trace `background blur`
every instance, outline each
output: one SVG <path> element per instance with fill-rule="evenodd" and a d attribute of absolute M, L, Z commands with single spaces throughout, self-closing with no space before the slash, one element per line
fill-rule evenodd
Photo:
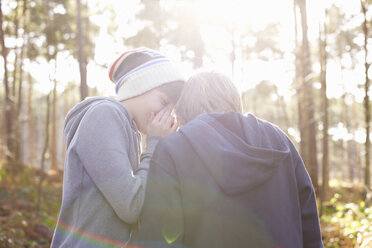
<path fill-rule="evenodd" d="M 60 206 L 65 145 L 63 138 L 63 120 L 70 108 L 87 96 L 115 96 L 114 84 L 109 81 L 107 67 L 125 50 L 143 46 L 158 50 L 178 63 L 187 75 L 200 68 L 213 69 L 228 74 L 241 92 L 245 111 L 272 122 L 285 131 L 300 151 L 317 193 L 325 247 L 372 247 L 372 199 L 370 173 L 371 78 L 372 46 L 372 0 L 364 0 L 183 0 L 0 0 L 0 40 L 1 44 L 0 69 L 1 86 L 0 93 L 0 247 L 48 247 Z"/>

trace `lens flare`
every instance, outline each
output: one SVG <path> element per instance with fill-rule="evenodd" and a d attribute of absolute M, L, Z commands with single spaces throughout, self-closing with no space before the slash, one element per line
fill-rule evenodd
<path fill-rule="evenodd" d="M 179 237 L 181 233 L 179 230 L 177 233 L 173 234 L 171 233 L 175 231 L 174 230 L 172 231 L 167 231 L 163 229 L 165 228 L 162 228 L 162 233 L 163 237 L 168 244 L 171 244 L 175 242 Z"/>
<path fill-rule="evenodd" d="M 91 244 L 100 247 L 114 248 L 115 247 L 137 248 L 141 248 L 141 246 L 138 246 L 132 245 L 122 242 L 116 240 L 112 240 L 102 236 L 91 233 L 81 229 L 79 229 L 61 221 L 59 221 L 56 227 L 56 231 L 55 232 L 72 235 L 75 239 L 80 240 L 82 240 L 88 244 Z"/>

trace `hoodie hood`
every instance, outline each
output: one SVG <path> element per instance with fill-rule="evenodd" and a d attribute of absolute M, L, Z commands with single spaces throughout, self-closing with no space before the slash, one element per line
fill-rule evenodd
<path fill-rule="evenodd" d="M 287 157 L 290 153 L 289 143 L 283 132 L 277 127 L 268 122 L 261 120 L 250 114 L 246 116 L 235 112 L 222 113 L 203 114 L 186 124 L 180 131 L 191 145 L 219 186 L 226 194 L 239 194 L 250 190 L 262 184 L 275 174 L 283 159 Z"/>
<path fill-rule="evenodd" d="M 124 106 L 118 101 L 114 99 L 107 97 L 91 97 L 86 99 L 79 103 L 70 110 L 65 119 L 64 126 L 64 135 L 67 147 L 68 147 L 74 136 L 79 126 L 81 121 L 88 111 L 90 109 L 97 104 L 103 101 L 107 101 L 111 102 L 124 112 L 130 122 L 133 129 L 138 130 L 130 114 Z"/>

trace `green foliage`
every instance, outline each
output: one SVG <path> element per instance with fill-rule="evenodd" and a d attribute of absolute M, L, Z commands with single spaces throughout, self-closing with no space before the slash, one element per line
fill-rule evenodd
<path fill-rule="evenodd" d="M 361 47 L 355 43 L 355 39 L 360 32 L 360 25 L 350 28 L 351 27 L 345 28 L 346 26 L 350 26 L 350 23 L 356 23 L 357 21 L 356 17 L 351 17 L 347 18 L 340 8 L 333 4 L 327 11 L 327 34 L 328 52 L 331 57 L 337 57 L 342 58 L 343 55 L 347 55 L 352 59 L 354 64 L 357 62 L 355 61 L 357 52 L 360 51 Z"/>
<path fill-rule="evenodd" d="M 292 101 L 287 103 L 282 99 L 281 99 L 276 86 L 272 82 L 266 81 L 261 81 L 257 86 L 242 93 L 243 108 L 245 112 L 250 112 L 254 114 L 258 117 L 267 120 L 276 124 L 285 131 L 289 128 L 291 124 L 289 120 L 293 119 L 293 116 L 295 116 L 294 110 L 296 106 L 296 102 Z M 284 108 L 287 111 L 283 111 Z"/>
<path fill-rule="evenodd" d="M 329 238 L 326 243 L 326 247 L 345 247 L 346 244 L 359 247 L 366 241 L 368 237 L 372 237 L 372 207 L 367 207 L 364 201 L 359 200 L 357 203 L 345 203 L 341 202 L 342 196 L 336 193 L 330 201 L 324 207 L 325 214 L 321 217 L 321 221 L 323 228 L 324 236 Z M 330 235 L 330 233 L 334 232 L 337 231 L 339 235 Z"/>
<path fill-rule="evenodd" d="M 29 1 L 28 12 L 29 10 L 29 20 L 26 27 L 29 38 L 28 37 L 29 42 L 27 52 L 27 58 L 34 59 L 39 56 L 45 57 L 48 60 L 52 59 L 58 51 L 65 50 L 69 51 L 77 58 L 77 44 L 76 40 L 77 26 L 76 21 L 77 23 L 76 1 L 70 0 L 53 0 L 45 1 L 39 0 Z M 94 45 L 93 40 L 98 32 L 98 27 L 91 22 L 88 17 L 90 14 L 86 5 L 82 5 L 84 47 L 84 51 L 87 59 L 92 59 L 94 56 Z"/>

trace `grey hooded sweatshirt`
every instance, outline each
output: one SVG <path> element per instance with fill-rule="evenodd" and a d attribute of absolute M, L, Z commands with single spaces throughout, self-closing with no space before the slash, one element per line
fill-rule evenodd
<path fill-rule="evenodd" d="M 121 103 L 113 99 L 105 97 L 93 97 L 85 100 L 75 106 L 68 114 L 65 121 L 64 133 L 67 149 L 64 170 L 62 203 L 56 228 L 53 237 L 51 247 L 120 247 L 125 245 L 130 239 L 132 231 L 136 225 L 143 205 L 146 181 L 150 158 L 160 137 L 149 137 L 147 141 L 147 151 L 140 156 L 140 134 L 130 114 Z"/>

